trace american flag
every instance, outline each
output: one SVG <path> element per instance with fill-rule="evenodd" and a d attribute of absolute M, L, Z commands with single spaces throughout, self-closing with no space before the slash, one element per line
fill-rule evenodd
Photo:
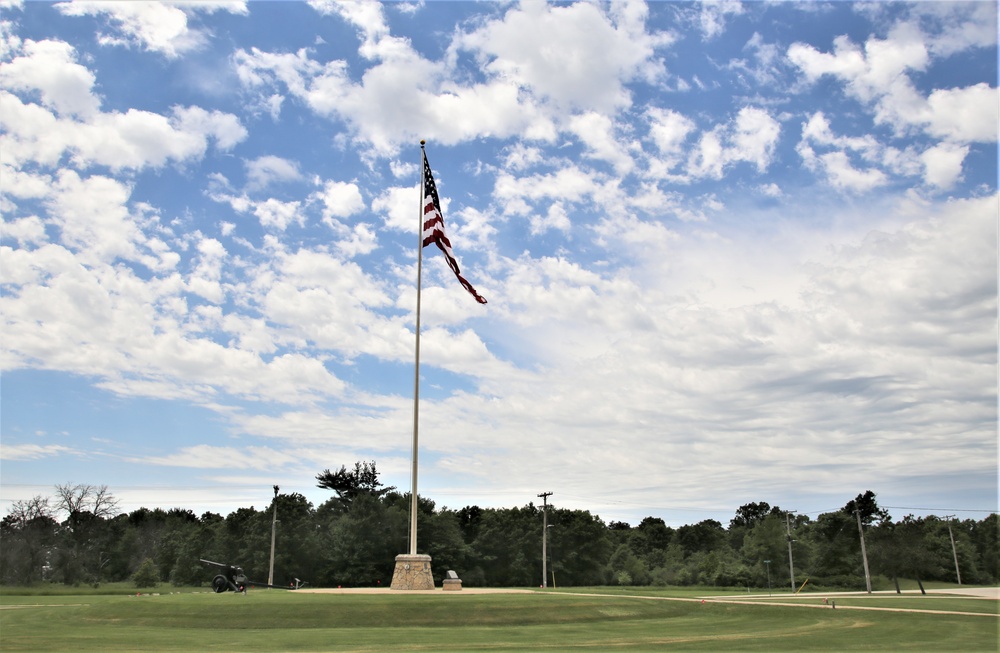
<path fill-rule="evenodd" d="M 425 152 L 423 158 L 423 173 L 424 195 L 422 244 L 425 247 L 434 242 L 444 254 L 449 265 L 464 288 L 481 304 L 486 304 L 487 300 L 479 294 L 471 284 L 461 275 L 459 266 L 452 251 L 450 242 L 445 233 L 443 217 L 440 207 L 439 199 L 432 173 Z"/>

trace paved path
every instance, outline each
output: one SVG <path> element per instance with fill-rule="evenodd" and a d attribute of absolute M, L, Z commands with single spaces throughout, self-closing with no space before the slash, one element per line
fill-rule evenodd
<path fill-rule="evenodd" d="M 799 601 L 793 602 L 784 600 L 788 595 L 771 596 L 760 594 L 743 597 L 708 595 L 696 598 L 609 594 L 561 591 L 553 594 L 576 596 L 693 602 L 704 602 L 750 605 L 765 605 L 820 609 L 858 610 L 959 615 L 998 618 L 1000 614 L 929 609 L 835 605 L 822 601 L 831 597 L 849 597 L 853 599 L 880 598 L 897 595 L 894 590 L 869 593 L 863 592 L 837 592 L 818 594 L 799 595 Z M 445 594 L 443 589 L 394 591 L 388 588 L 304 588 L 295 591 L 299 593 L 345 594 L 396 594 L 400 595 Z M 945 594 L 959 598 L 1000 600 L 1000 588 L 970 587 L 966 588 L 926 590 L 928 594 Z M 447 594 L 505 594 L 544 593 L 534 589 L 498 588 L 465 588 Z M 920 596 L 920 590 L 907 590 L 901 594 Z"/>
<path fill-rule="evenodd" d="M 437 594 L 508 594 L 531 593 L 536 590 L 528 589 L 506 588 L 478 588 L 464 587 L 458 591 L 445 591 L 440 588 L 436 588 L 432 590 L 394 590 L 382 587 L 370 587 L 368 588 L 305 588 L 294 591 L 299 593 L 344 594 L 383 594 L 404 595 Z"/>
<path fill-rule="evenodd" d="M 779 605 L 784 606 L 829 609 L 834 608 L 834 604 L 826 601 L 831 597 L 848 597 L 853 599 L 880 598 L 898 595 L 894 590 L 871 592 L 840 592 L 817 594 L 799 595 L 803 599 L 813 598 L 822 599 L 822 603 L 817 603 L 773 601 L 774 596 L 754 595 L 746 599 L 729 596 L 706 596 L 704 599 L 722 603 Z M 927 594 L 947 595 L 957 598 L 967 598 L 973 600 L 1000 600 L 1000 587 L 985 588 L 981 587 L 927 590 Z M 1000 614 L 994 613 L 971 612 L 930 609 L 902 608 L 867 606 L 852 606 L 840 605 L 834 609 L 881 611 L 960 615 L 999 618 Z M 906 590 L 900 594 L 911 596 L 921 596 L 920 590 Z"/>

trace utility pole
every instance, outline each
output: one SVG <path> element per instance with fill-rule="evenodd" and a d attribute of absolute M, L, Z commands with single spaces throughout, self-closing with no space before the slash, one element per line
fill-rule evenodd
<path fill-rule="evenodd" d="M 547 509 L 547 498 L 553 494 L 552 492 L 544 492 L 536 496 L 543 498 L 543 529 L 542 552 L 542 581 L 543 579 L 542 587 L 547 588 Z"/>
<path fill-rule="evenodd" d="M 955 515 L 949 515 L 944 517 L 947 521 L 948 529 L 952 547 L 957 579 L 958 585 L 961 586 L 961 579 L 956 548 L 951 525 L 951 519 L 955 517 Z"/>
<path fill-rule="evenodd" d="M 276 511 L 277 505 L 276 498 L 279 491 L 279 485 L 273 485 L 274 495 L 274 500 L 272 522 L 271 544 L 270 553 L 270 562 L 269 567 L 268 586 L 273 585 L 273 574 L 274 568 L 275 546 L 276 524 Z"/>
<path fill-rule="evenodd" d="M 790 525 L 789 519 L 790 515 L 795 513 L 795 511 L 786 511 L 786 525 L 788 549 L 789 561 L 789 566 L 791 586 L 792 593 L 794 594 L 796 589 L 795 580 L 793 559 L 792 550 L 792 542 L 794 541 L 791 536 Z"/>
<path fill-rule="evenodd" d="M 871 578 L 870 575 L 865 542 L 859 508 L 854 510 L 856 517 L 859 530 L 861 547 L 865 577 L 867 593 L 872 594 Z"/>

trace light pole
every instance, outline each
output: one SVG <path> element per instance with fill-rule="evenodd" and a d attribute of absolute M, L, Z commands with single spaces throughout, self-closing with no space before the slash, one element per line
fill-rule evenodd
<path fill-rule="evenodd" d="M 872 592 L 871 580 L 867 556 L 863 529 L 859 510 L 855 509 L 855 513 L 859 530 L 861 547 L 865 577 L 867 594 Z"/>
<path fill-rule="evenodd" d="M 795 581 L 792 548 L 792 542 L 794 541 L 791 536 L 789 517 L 796 511 L 788 511 L 786 514 L 786 526 L 789 561 L 789 566 L 791 586 L 792 593 L 795 594 Z"/>
<path fill-rule="evenodd" d="M 274 498 L 272 522 L 270 557 L 268 584 L 269 586 L 273 585 L 273 575 L 274 568 L 275 546 L 276 524 L 276 511 L 277 505 L 276 498 L 279 491 L 279 485 L 273 485 L 274 494 Z"/>
<path fill-rule="evenodd" d="M 770 577 L 769 568 L 771 561 L 769 560 L 764 560 L 764 562 L 766 566 L 767 575 L 767 579 L 769 594 L 769 598 L 771 595 L 771 582 Z"/>
<path fill-rule="evenodd" d="M 553 588 L 556 588 L 556 583 L 554 567 L 550 572 L 552 580 L 553 580 Z M 546 527 L 546 531 L 547 533 L 548 529 L 554 528 L 554 524 L 548 524 Z M 554 559 L 554 554 L 553 557 Z"/>
<path fill-rule="evenodd" d="M 542 581 L 543 579 L 542 588 L 547 588 L 547 531 L 548 527 L 547 520 L 547 498 L 553 494 L 552 492 L 544 492 L 536 496 L 543 498 L 543 530 L 542 553 Z"/>
<path fill-rule="evenodd" d="M 955 515 L 949 515 L 944 517 L 947 521 L 948 529 L 952 547 L 958 585 L 961 586 L 961 579 L 956 548 L 951 525 L 951 520 Z"/>

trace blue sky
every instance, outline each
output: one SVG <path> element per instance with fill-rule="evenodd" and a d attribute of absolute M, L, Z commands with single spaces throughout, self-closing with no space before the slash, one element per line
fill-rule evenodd
<path fill-rule="evenodd" d="M 449 236 L 466 277 L 490 303 L 480 306 L 460 287 L 436 248 L 425 251 L 421 318 L 420 493 L 445 507 L 524 505 L 546 490 L 556 504 L 634 523 L 651 514 L 677 525 L 713 518 L 726 524 L 741 504 L 760 501 L 816 516 L 871 488 L 895 517 L 932 512 L 979 519 L 997 508 L 997 20 L 995 3 L 656 3 L 14 2 L 0 2 L 0 193 L 3 338 L 0 509 L 68 482 L 108 486 L 127 511 L 143 506 L 221 512 L 268 504 L 274 483 L 319 503 L 330 496 L 313 481 L 322 469 L 374 459 L 386 484 L 410 488 L 420 140 L 426 138 Z"/>

